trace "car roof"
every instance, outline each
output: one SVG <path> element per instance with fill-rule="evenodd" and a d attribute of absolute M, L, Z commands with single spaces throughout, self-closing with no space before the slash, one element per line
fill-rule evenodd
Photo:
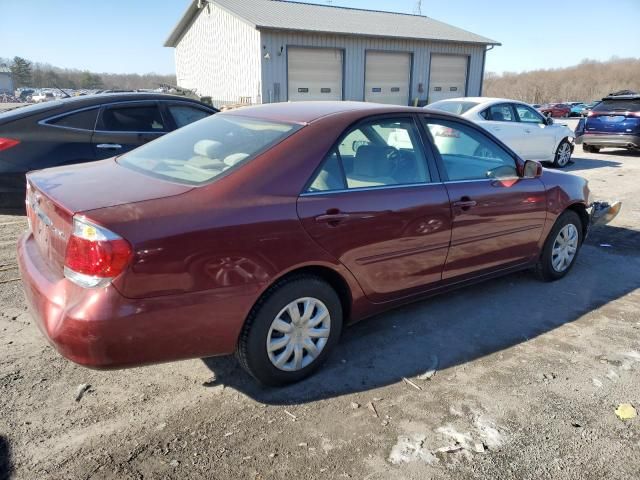
<path fill-rule="evenodd" d="M 493 97 L 460 97 L 456 98 L 452 98 L 446 99 L 441 100 L 442 102 L 457 101 L 473 102 L 481 104 L 506 103 L 518 103 L 522 104 L 529 105 L 528 103 L 521 101 L 512 99 Z"/>
<path fill-rule="evenodd" d="M 240 108 L 221 113 L 225 115 L 235 115 L 291 123 L 308 124 L 327 116 L 350 112 L 361 112 L 363 116 L 380 114 L 407 113 L 425 113 L 425 110 L 420 108 L 378 104 L 367 102 L 339 101 L 309 101 L 307 102 L 292 102 L 274 103 Z M 433 112 L 439 114 L 443 112 Z"/>

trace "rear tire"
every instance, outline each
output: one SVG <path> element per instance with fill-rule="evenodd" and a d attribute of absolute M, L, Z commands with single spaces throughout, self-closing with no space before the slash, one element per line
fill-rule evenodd
<path fill-rule="evenodd" d="M 583 227 L 582 222 L 578 214 L 570 209 L 560 215 L 548 236 L 546 240 L 538 262 L 535 267 L 535 274 L 541 281 L 550 282 L 558 280 L 566 276 L 573 267 L 578 256 L 583 240 Z"/>
<path fill-rule="evenodd" d="M 597 147 L 590 145 L 583 144 L 583 151 L 589 153 L 599 153 L 600 151 L 600 147 Z"/>
<path fill-rule="evenodd" d="M 252 376 L 261 383 L 268 386 L 280 386 L 300 381 L 314 373 L 322 364 L 339 341 L 343 324 L 343 313 L 341 301 L 334 289 L 320 278 L 310 275 L 302 274 L 283 279 L 268 289 L 252 309 L 240 335 L 236 356 L 241 366 Z M 309 305 L 309 316 L 305 319 L 307 311 Z"/>
<path fill-rule="evenodd" d="M 557 149 L 554 160 L 553 166 L 557 168 L 563 168 L 567 166 L 571 161 L 572 152 L 571 148 L 571 144 L 565 139 L 560 142 L 560 143 Z"/>

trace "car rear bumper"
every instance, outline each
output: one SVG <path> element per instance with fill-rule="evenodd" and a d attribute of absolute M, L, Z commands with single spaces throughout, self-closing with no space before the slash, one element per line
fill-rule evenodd
<path fill-rule="evenodd" d="M 636 135 L 620 134 L 584 134 L 581 138 L 583 144 L 599 147 L 624 148 L 631 148 L 640 149 L 640 136 Z"/>
<path fill-rule="evenodd" d="M 236 350 L 237 339 L 247 313 L 259 294 L 257 286 L 246 285 L 239 289 L 235 288 L 143 299 L 131 299 L 124 297 L 112 286 L 99 289 L 83 289 L 51 270 L 42 258 L 32 235 L 28 232 L 19 240 L 18 259 L 26 299 L 35 322 L 50 343 L 66 358 L 81 365 L 97 369 L 120 368 L 184 359 L 230 354 Z"/>

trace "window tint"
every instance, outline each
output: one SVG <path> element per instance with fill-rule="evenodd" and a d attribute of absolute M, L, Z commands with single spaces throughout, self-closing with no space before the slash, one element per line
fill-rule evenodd
<path fill-rule="evenodd" d="M 391 119 L 366 123 L 348 131 L 336 149 L 329 154 L 321 170 L 313 180 L 309 189 L 310 192 L 337 190 L 346 188 L 351 189 L 420 183 L 427 183 L 431 181 L 423 151 L 420 145 L 419 135 L 412 120 L 408 119 Z"/>
<path fill-rule="evenodd" d="M 211 181 L 237 165 L 248 162 L 257 155 L 284 139 L 299 127 L 289 124 L 250 119 L 234 115 L 215 115 L 175 131 L 118 158 L 118 162 L 123 165 L 153 176 L 165 178 L 193 185 L 200 185 Z"/>
<path fill-rule="evenodd" d="M 529 107 L 524 105 L 516 104 L 515 106 L 520 122 L 544 124 L 544 121 L 540 114 L 536 112 L 536 111 Z"/>
<path fill-rule="evenodd" d="M 201 109 L 184 105 L 169 105 L 168 108 L 176 124 L 177 128 L 179 128 L 195 122 L 211 115 L 211 113 Z"/>
<path fill-rule="evenodd" d="M 507 104 L 501 104 L 489 107 L 488 112 L 488 116 L 484 117 L 489 120 L 496 121 L 515 121 L 513 116 L 513 112 L 511 106 Z"/>
<path fill-rule="evenodd" d="M 134 132 L 161 132 L 165 130 L 164 123 L 158 107 L 155 105 L 133 106 L 111 107 L 106 108 L 102 114 L 102 121 L 101 130 L 109 131 Z"/>
<path fill-rule="evenodd" d="M 594 112 L 623 111 L 640 112 L 640 98 L 638 99 L 631 99 L 609 100 L 605 100 L 595 106 L 593 109 Z"/>
<path fill-rule="evenodd" d="M 515 161 L 508 152 L 479 132 L 465 125 L 439 120 L 427 120 L 427 125 L 435 146 L 439 151 L 450 181 L 510 178 L 516 177 L 517 173 Z"/>
<path fill-rule="evenodd" d="M 85 110 L 60 117 L 46 122 L 47 124 L 62 127 L 73 128 L 87 130 L 94 130 L 98 113 L 98 108 L 87 110 Z"/>

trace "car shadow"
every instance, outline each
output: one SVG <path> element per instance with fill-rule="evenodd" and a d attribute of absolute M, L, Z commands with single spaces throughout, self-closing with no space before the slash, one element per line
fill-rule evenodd
<path fill-rule="evenodd" d="M 13 467 L 11 459 L 11 451 L 9 441 L 4 437 L 0 435 L 0 480 L 8 480 L 12 477 L 13 471 Z"/>
<path fill-rule="evenodd" d="M 610 253 L 621 254 L 640 257 L 640 231 L 633 230 L 625 228 L 608 225 L 598 226 L 592 228 L 586 240 L 586 244 L 594 246 L 603 249 L 607 249 Z"/>
<path fill-rule="evenodd" d="M 568 172 L 586 170 L 608 167 L 618 168 L 622 168 L 622 163 L 617 161 L 605 160 L 590 158 L 577 157 L 573 157 L 572 160 L 573 163 L 566 167 L 564 170 Z"/>
<path fill-rule="evenodd" d="M 215 373 L 216 382 L 208 382 L 207 386 L 224 384 L 262 403 L 277 405 L 299 404 L 352 393 L 369 391 L 416 376 L 432 368 L 435 358 L 438 364 L 439 375 L 451 376 L 445 370 L 515 346 L 578 319 L 582 316 L 640 287 L 640 260 L 633 257 L 620 257 L 586 244 L 573 271 L 561 281 L 553 283 L 538 282 L 529 272 L 521 272 L 412 304 L 361 322 L 345 330 L 340 343 L 322 369 L 306 381 L 279 389 L 262 387 L 240 368 L 232 357 L 204 359 L 205 364 Z M 617 282 L 606 282 L 605 278 L 619 278 Z"/>
<path fill-rule="evenodd" d="M 25 217 L 26 216 L 26 212 L 24 208 L 6 208 L 0 207 L 0 215 L 7 216 Z"/>

